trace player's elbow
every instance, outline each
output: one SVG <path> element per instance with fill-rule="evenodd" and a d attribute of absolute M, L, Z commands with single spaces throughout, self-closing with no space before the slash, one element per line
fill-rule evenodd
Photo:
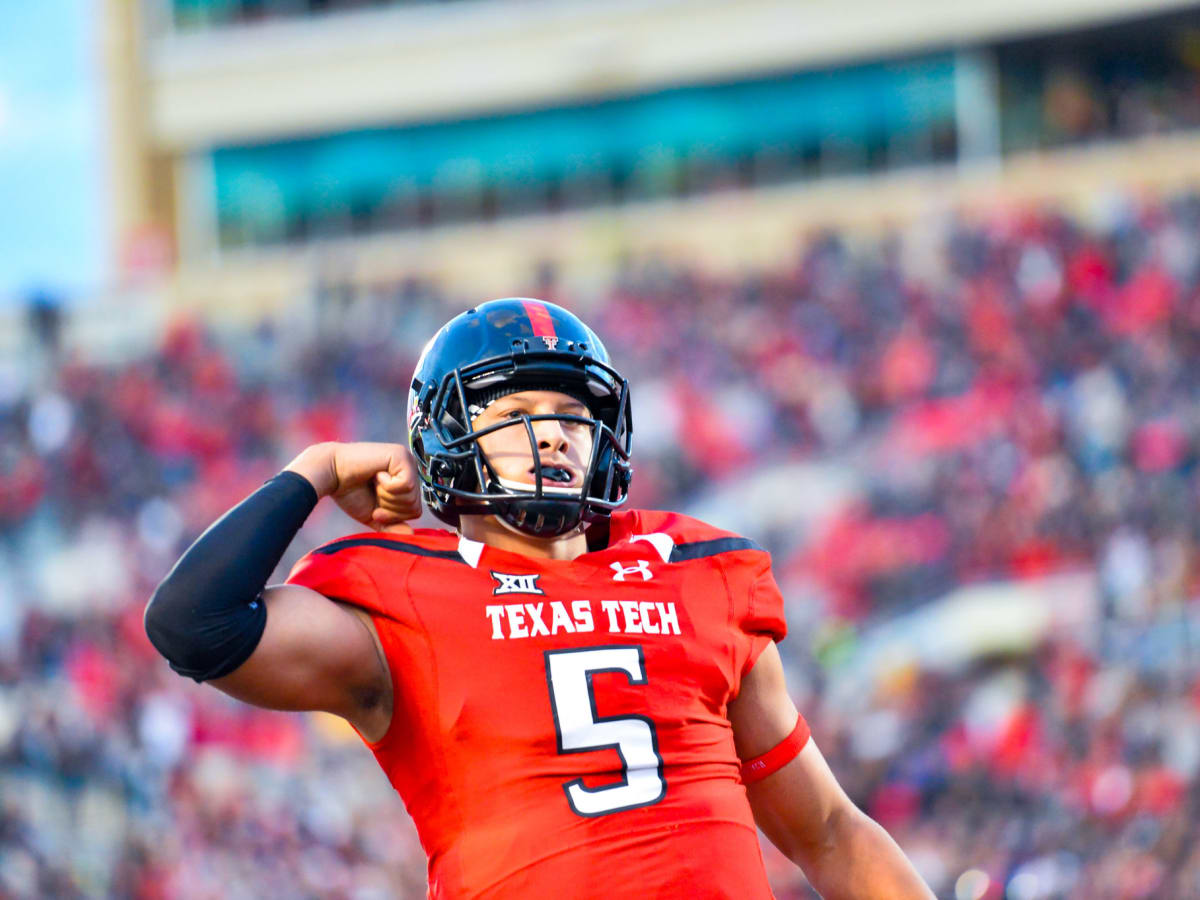
<path fill-rule="evenodd" d="M 847 798 L 842 802 L 827 806 L 788 803 L 780 805 L 775 798 L 770 798 L 767 803 L 761 803 L 755 808 L 756 819 L 773 843 L 781 852 L 811 875 L 836 864 L 839 854 L 852 845 L 854 836 L 863 827 L 874 823 Z"/>
<path fill-rule="evenodd" d="M 813 866 L 836 858 L 839 853 L 854 845 L 856 837 L 866 828 L 873 824 L 869 818 L 852 803 L 848 802 L 831 809 L 823 822 L 823 826 L 805 834 L 805 840 L 800 843 L 797 851 Z"/>
<path fill-rule="evenodd" d="M 169 576 L 156 587 L 145 608 L 143 618 L 143 625 L 148 638 L 158 652 L 165 655 L 162 637 L 167 624 L 167 608 L 173 604 L 172 589 Z"/>
<path fill-rule="evenodd" d="M 182 597 L 178 596 L 178 586 L 172 583 L 169 576 L 156 587 L 144 611 L 143 622 L 144 629 L 151 644 L 160 654 L 172 662 L 179 661 L 172 658 L 173 651 L 179 641 L 172 623 L 172 610 L 184 602 Z"/>
<path fill-rule="evenodd" d="M 155 589 L 145 609 L 143 620 L 144 629 L 151 644 L 177 671 L 193 671 L 202 662 L 203 648 L 193 635 L 191 640 L 185 632 L 187 617 L 179 615 L 190 605 L 182 585 L 168 576 Z"/>
<path fill-rule="evenodd" d="M 781 849 L 791 860 L 799 865 L 807 872 L 819 870 L 831 859 L 835 857 L 839 849 L 838 834 L 843 830 L 837 817 L 843 813 L 836 813 L 817 823 L 805 823 L 805 828 L 787 828 L 782 835 Z"/>
<path fill-rule="evenodd" d="M 252 653 L 265 629 L 266 608 L 260 597 L 246 601 L 218 603 L 208 601 L 182 579 L 168 575 L 155 590 L 144 612 L 144 627 L 150 642 L 177 673 L 198 681 L 206 681 L 232 672 Z"/>

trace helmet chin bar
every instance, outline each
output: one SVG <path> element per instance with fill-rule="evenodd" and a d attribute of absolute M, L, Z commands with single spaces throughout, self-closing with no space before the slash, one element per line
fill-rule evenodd
<path fill-rule="evenodd" d="M 517 499 L 503 502 L 495 514 L 497 521 L 509 529 L 522 535 L 542 539 L 559 538 L 578 531 L 586 524 L 583 520 L 584 505 L 580 501 Z"/>
<path fill-rule="evenodd" d="M 583 520 L 585 499 L 582 495 L 582 488 L 542 484 L 541 489 L 544 494 L 561 495 L 557 497 L 538 497 L 531 485 L 496 476 L 489 484 L 497 484 L 508 492 L 508 496 L 525 494 L 529 496 L 510 499 L 501 504 L 496 513 L 497 520 L 508 529 L 523 535 L 539 538 L 554 538 L 577 532 L 586 524 Z"/>
<path fill-rule="evenodd" d="M 509 531 L 524 537 L 533 537 L 537 539 L 552 540 L 560 538 L 569 538 L 584 533 L 589 523 L 582 519 L 577 526 L 565 532 L 545 535 L 533 534 L 511 523 L 506 516 L 496 512 L 494 516 L 496 522 Z"/>

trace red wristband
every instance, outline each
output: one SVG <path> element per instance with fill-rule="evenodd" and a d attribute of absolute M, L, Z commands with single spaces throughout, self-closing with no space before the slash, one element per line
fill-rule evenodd
<path fill-rule="evenodd" d="M 804 717 L 800 715 L 792 732 L 774 747 L 763 754 L 742 764 L 740 771 L 742 782 L 747 785 L 760 781 L 782 768 L 799 754 L 810 737 L 810 729 Z"/>

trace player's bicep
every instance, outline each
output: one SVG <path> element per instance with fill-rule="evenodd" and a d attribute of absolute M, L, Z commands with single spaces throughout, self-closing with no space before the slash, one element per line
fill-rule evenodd
<path fill-rule="evenodd" d="M 777 647 L 771 642 L 760 654 L 753 667 L 742 679 L 738 695 L 729 703 L 728 716 L 732 726 L 737 754 L 743 761 L 752 759 L 769 750 L 787 737 L 796 725 L 799 714 L 788 692 L 781 660 Z"/>
<path fill-rule="evenodd" d="M 774 844 L 792 859 L 800 861 L 820 852 L 831 832 L 830 824 L 836 816 L 856 811 L 811 737 L 795 757 L 772 774 L 747 786 L 747 793 L 757 824 Z M 799 714 L 788 693 L 781 660 L 775 645 L 766 648 L 744 679 L 738 697 L 730 703 L 729 712 L 739 758 L 749 760 L 768 752 L 786 738 L 796 726 Z"/>
<path fill-rule="evenodd" d="M 209 682 L 227 694 L 254 705 L 283 710 L 326 710 L 354 720 L 385 699 L 389 682 L 386 667 L 367 618 L 309 588 L 296 585 L 277 585 L 266 588 L 262 596 L 268 608 L 264 633 L 252 655 L 232 673 Z"/>

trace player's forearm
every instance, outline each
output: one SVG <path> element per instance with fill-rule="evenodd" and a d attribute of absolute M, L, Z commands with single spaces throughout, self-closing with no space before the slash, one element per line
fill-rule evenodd
<path fill-rule="evenodd" d="M 813 885 L 825 900 L 837 900 L 868 897 L 878 900 L 927 900 L 934 896 L 898 845 L 881 826 L 859 810 L 852 808 L 833 816 L 824 843 L 794 856 Z"/>

